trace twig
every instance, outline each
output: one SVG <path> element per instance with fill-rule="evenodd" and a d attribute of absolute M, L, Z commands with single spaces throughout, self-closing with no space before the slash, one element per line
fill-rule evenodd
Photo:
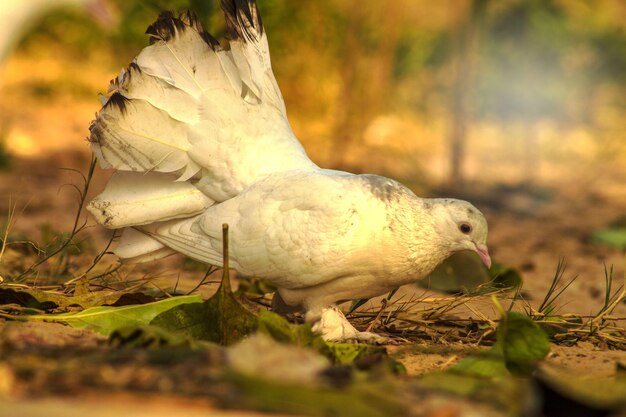
<path fill-rule="evenodd" d="M 202 285 L 204 285 L 209 276 L 210 275 L 218 269 L 214 265 L 210 265 L 200 282 L 192 289 L 186 294 L 190 294 L 194 292 L 199 289 Z"/>
<path fill-rule="evenodd" d="M 69 235 L 58 248 L 53 251 L 34 263 L 25 271 L 16 277 L 16 281 L 30 274 L 39 266 L 51 258 L 63 251 L 73 240 L 77 233 L 79 233 L 86 225 L 86 219 L 83 224 L 79 226 L 80 217 L 84 207 L 91 180 L 92 179 L 96 164 L 96 158 L 92 155 L 90 163 L 89 170 L 87 177 L 79 172 L 83 179 L 84 183 L 82 191 L 75 187 L 79 193 L 79 203 L 72 230 Z"/>
<path fill-rule="evenodd" d="M 226 293 L 232 293 L 229 272 L 229 244 L 228 235 L 229 227 L 227 223 L 222 224 L 223 248 L 223 267 L 222 282 L 218 291 L 222 290 Z"/>
<path fill-rule="evenodd" d="M 65 285 L 70 285 L 86 276 L 92 269 L 96 267 L 101 260 L 108 252 L 107 252 L 116 237 L 116 232 L 114 231 L 111 236 L 107 244 L 103 250 L 95 257 L 92 263 L 88 269 L 78 276 L 71 279 L 66 282 Z M 101 274 L 99 277 L 103 276 L 105 274 Z"/>
<path fill-rule="evenodd" d="M 373 328 L 376 323 L 380 318 L 385 310 L 387 303 L 388 302 L 386 298 L 381 299 L 381 306 L 379 310 L 377 315 L 375 317 L 370 323 L 366 329 L 366 332 L 370 332 Z"/>

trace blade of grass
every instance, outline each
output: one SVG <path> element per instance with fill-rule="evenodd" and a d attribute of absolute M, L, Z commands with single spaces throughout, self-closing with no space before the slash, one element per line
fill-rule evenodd
<path fill-rule="evenodd" d="M 537 311 L 541 314 L 544 315 L 554 309 L 554 303 L 562 294 L 578 277 L 578 275 L 574 276 L 571 280 L 564 285 L 557 291 L 557 289 L 563 278 L 566 267 L 566 263 L 564 259 L 560 259 L 549 289 L 548 290 L 544 298 Z"/>

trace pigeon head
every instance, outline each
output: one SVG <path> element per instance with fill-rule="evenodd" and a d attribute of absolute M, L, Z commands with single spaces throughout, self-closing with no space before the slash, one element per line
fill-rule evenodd
<path fill-rule="evenodd" d="M 475 207 L 466 201 L 453 199 L 433 199 L 431 209 L 436 220 L 436 229 L 443 244 L 449 248 L 452 253 L 463 250 L 471 250 L 476 252 L 487 267 L 491 268 L 491 260 L 486 243 L 488 231 L 487 223 L 483 214 Z"/>

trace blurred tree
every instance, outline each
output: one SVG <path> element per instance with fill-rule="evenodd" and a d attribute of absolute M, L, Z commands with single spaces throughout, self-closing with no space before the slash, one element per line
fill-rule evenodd
<path fill-rule="evenodd" d="M 591 8 L 590 3 L 577 0 L 566 1 L 554 0 L 508 0 L 493 4 L 487 19 L 485 35 L 480 57 L 479 86 L 475 93 L 473 101 L 477 118 L 498 123 L 508 135 L 523 141 L 524 171 L 527 182 L 533 182 L 538 171 L 538 125 L 541 121 L 550 120 L 563 125 L 591 122 L 597 109 L 590 107 L 594 96 L 603 85 L 610 84 L 620 98 L 619 90 L 624 91 L 626 44 L 626 37 L 623 31 L 607 25 L 596 27 L 586 19 L 592 20 L 592 11 L 607 8 L 607 1 L 593 2 L 595 7 Z M 588 15 L 574 13 L 581 7 L 587 8 Z"/>
<path fill-rule="evenodd" d="M 566 115 L 565 111 L 567 94 L 564 69 L 561 63 L 566 44 L 570 41 L 565 16 L 554 0 L 525 0 L 513 2 L 502 10 L 495 10 L 488 24 L 483 60 L 481 86 L 477 96 L 481 101 L 480 115 L 510 126 L 507 130 L 513 135 L 517 131 L 523 142 L 524 177 L 527 183 L 532 183 L 538 170 L 537 131 L 537 123 L 547 118 L 562 120 Z"/>
<path fill-rule="evenodd" d="M 350 0 L 345 3 L 343 28 L 345 28 L 339 62 L 341 79 L 341 84 L 336 115 L 333 130 L 334 145 L 331 165 L 337 167 L 344 165 L 345 156 L 352 144 L 361 138 L 368 122 L 387 106 L 400 33 L 401 21 L 405 7 L 404 1 L 363 3 L 359 0 Z"/>
<path fill-rule="evenodd" d="M 585 123 L 593 127 L 595 136 L 616 142 L 622 138 L 623 122 L 623 111 L 626 104 L 626 3 L 621 0 L 459 0 L 444 2 L 421 0 L 400 0 L 393 2 L 364 2 L 356 0 L 323 0 L 304 2 L 289 0 L 258 0 L 268 35 L 276 77 L 282 89 L 296 131 L 306 133 L 303 138 L 328 143 L 333 154 L 329 159 L 333 166 L 345 165 L 347 154 L 362 144 L 363 134 L 378 115 L 394 113 L 428 126 L 436 137 L 443 137 L 440 121 L 447 121 L 449 145 L 446 156 L 450 166 L 448 181 L 453 184 L 462 184 L 464 155 L 473 149 L 465 144 L 473 121 L 499 126 L 503 140 L 521 140 L 526 146 L 525 171 L 529 180 L 537 170 L 537 127 L 547 120 L 565 129 Z M 111 73 L 128 63 L 147 42 L 144 31 L 162 9 L 181 10 L 191 7 L 218 39 L 225 31 L 218 0 L 106 0 L 118 11 L 119 25 L 109 32 L 70 10 L 50 14 L 36 27 L 22 46 L 68 61 L 78 68 L 94 52 L 101 55 L 95 61 L 111 67 Z"/>
<path fill-rule="evenodd" d="M 475 79 L 475 59 L 477 52 L 477 45 L 479 41 L 479 27 L 484 18 L 488 0 L 460 0 L 460 7 L 465 11 L 457 25 L 454 36 L 453 54 L 454 66 L 454 77 L 451 90 L 451 101 L 450 112 L 451 118 L 449 138 L 450 144 L 450 172 L 448 181 L 451 188 L 460 188 L 464 181 L 462 168 L 465 157 L 465 152 L 470 114 L 469 101 Z"/>

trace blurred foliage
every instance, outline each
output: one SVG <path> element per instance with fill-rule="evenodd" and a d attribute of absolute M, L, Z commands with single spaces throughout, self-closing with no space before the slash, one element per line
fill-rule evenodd
<path fill-rule="evenodd" d="M 622 130 L 626 91 L 626 5 L 618 0 L 458 0 L 454 3 L 401 0 L 394 2 L 361 2 L 357 0 L 321 0 L 313 2 L 297 2 L 286 0 L 258 0 L 274 60 L 273 68 L 286 100 L 287 107 L 318 141 L 332 143 L 332 155 L 338 155 L 331 165 L 341 166 L 352 144 L 362 144 L 369 128 L 376 127 L 377 117 L 393 113 L 420 119 L 424 124 L 449 118 L 450 98 L 462 85 L 469 122 L 483 121 L 495 125 L 504 141 L 510 136 L 518 136 L 532 141 L 536 124 L 546 121 L 561 130 L 593 129 L 593 137 L 599 143 Z M 128 63 L 147 42 L 144 31 L 162 10 L 192 9 L 215 37 L 224 38 L 225 30 L 218 0 L 109 0 L 109 5 L 117 19 L 114 25 L 97 25 L 78 9 L 64 9 L 48 14 L 22 42 L 22 48 L 54 47 L 74 58 L 107 51 L 109 58 L 103 60 L 112 72 Z M 472 26 L 473 41 L 466 51 L 459 44 L 459 29 L 465 25 Z M 472 58 L 467 74 L 453 70 L 463 54 Z M 390 141 L 413 140 L 402 138 L 401 126 L 385 125 L 398 131 L 388 136 Z M 532 158 L 532 144 L 527 157 Z M 460 84 L 458 77 L 468 78 Z M 530 162 L 527 170 L 535 169 Z"/>
<path fill-rule="evenodd" d="M 558 115 L 568 110 L 561 105 L 572 93 L 568 87 L 577 86 L 586 89 L 599 83 L 622 83 L 626 78 L 626 37 L 621 17 L 605 15 L 613 9 L 623 14 L 626 10 L 608 0 L 590 2 L 579 0 L 492 0 L 487 2 L 486 17 L 481 21 L 480 62 L 480 87 L 477 96 L 482 114 L 498 114 L 502 118 Z M 351 65 L 358 66 L 383 58 L 391 60 L 391 70 L 388 75 L 397 85 L 404 79 L 417 77 L 424 68 L 443 69 L 454 54 L 450 32 L 464 17 L 474 0 L 459 1 L 456 7 L 403 0 L 394 5 L 379 3 L 363 5 L 355 0 L 327 0 L 305 3 L 282 0 L 258 0 L 273 53 L 279 55 L 301 51 L 300 60 L 318 65 L 299 66 L 299 70 L 305 69 L 304 79 L 322 70 L 341 71 L 346 55 L 352 55 L 348 48 L 347 38 L 354 35 L 360 58 Z M 119 19 L 113 28 L 96 25 L 77 9 L 64 9 L 48 14 L 22 43 L 26 45 L 42 42 L 58 41 L 82 54 L 98 45 L 126 49 L 134 53 L 146 44 L 145 29 L 162 10 L 193 10 L 216 38 L 224 36 L 225 32 L 218 1 L 190 0 L 151 0 L 133 1 L 109 0 Z M 384 43 L 390 50 L 389 58 L 377 56 Z M 277 72 L 292 71 L 282 67 L 279 60 Z M 422 89 L 439 89 L 436 84 Z M 367 79 L 378 75 L 370 71 Z"/>
<path fill-rule="evenodd" d="M 472 251 L 462 251 L 454 254 L 443 262 L 425 278 L 418 282 L 418 286 L 444 292 L 453 293 L 471 293 L 477 291 L 478 288 L 491 280 L 492 276 L 476 253 Z"/>
<path fill-rule="evenodd" d="M 593 236 L 594 240 L 616 248 L 622 249 L 626 249 L 626 228 L 610 228 L 608 229 L 604 229 L 594 232 Z"/>
<path fill-rule="evenodd" d="M 485 23 L 481 53 L 479 90 L 475 96 L 477 100 L 477 111 L 480 116 L 491 117 L 507 121 L 523 121 L 530 122 L 548 118 L 564 121 L 576 120 L 593 123 L 594 113 L 588 104 L 602 84 L 612 84 L 613 88 L 622 89 L 626 76 L 626 37 L 622 25 L 593 25 L 594 16 L 602 12 L 602 2 L 595 2 L 595 8 L 590 2 L 530 0 L 526 1 L 508 1 L 506 6 L 498 5 Z M 579 7 L 585 7 L 590 15 L 581 16 L 574 14 Z"/>
<path fill-rule="evenodd" d="M 619 249 L 626 249 L 626 216 L 620 216 L 620 217 L 611 222 L 607 227 L 594 232 L 592 236 L 593 240 Z"/>
<path fill-rule="evenodd" d="M 0 170 L 7 170 L 10 168 L 11 160 L 11 156 L 7 149 L 6 148 L 6 144 L 4 139 L 1 135 L 0 138 Z"/>
<path fill-rule="evenodd" d="M 513 289 L 520 288 L 523 282 L 518 271 L 495 261 L 489 270 L 474 251 L 462 251 L 454 254 L 439 265 L 426 277 L 417 283 L 419 287 L 450 293 L 476 294 L 491 291 L 495 288 L 500 289 Z"/>
<path fill-rule="evenodd" d="M 9 131 L 9 127 L 7 122 L 3 116 L 0 120 L 0 171 L 7 170 L 11 167 L 11 155 L 7 147 L 7 138 Z"/>

